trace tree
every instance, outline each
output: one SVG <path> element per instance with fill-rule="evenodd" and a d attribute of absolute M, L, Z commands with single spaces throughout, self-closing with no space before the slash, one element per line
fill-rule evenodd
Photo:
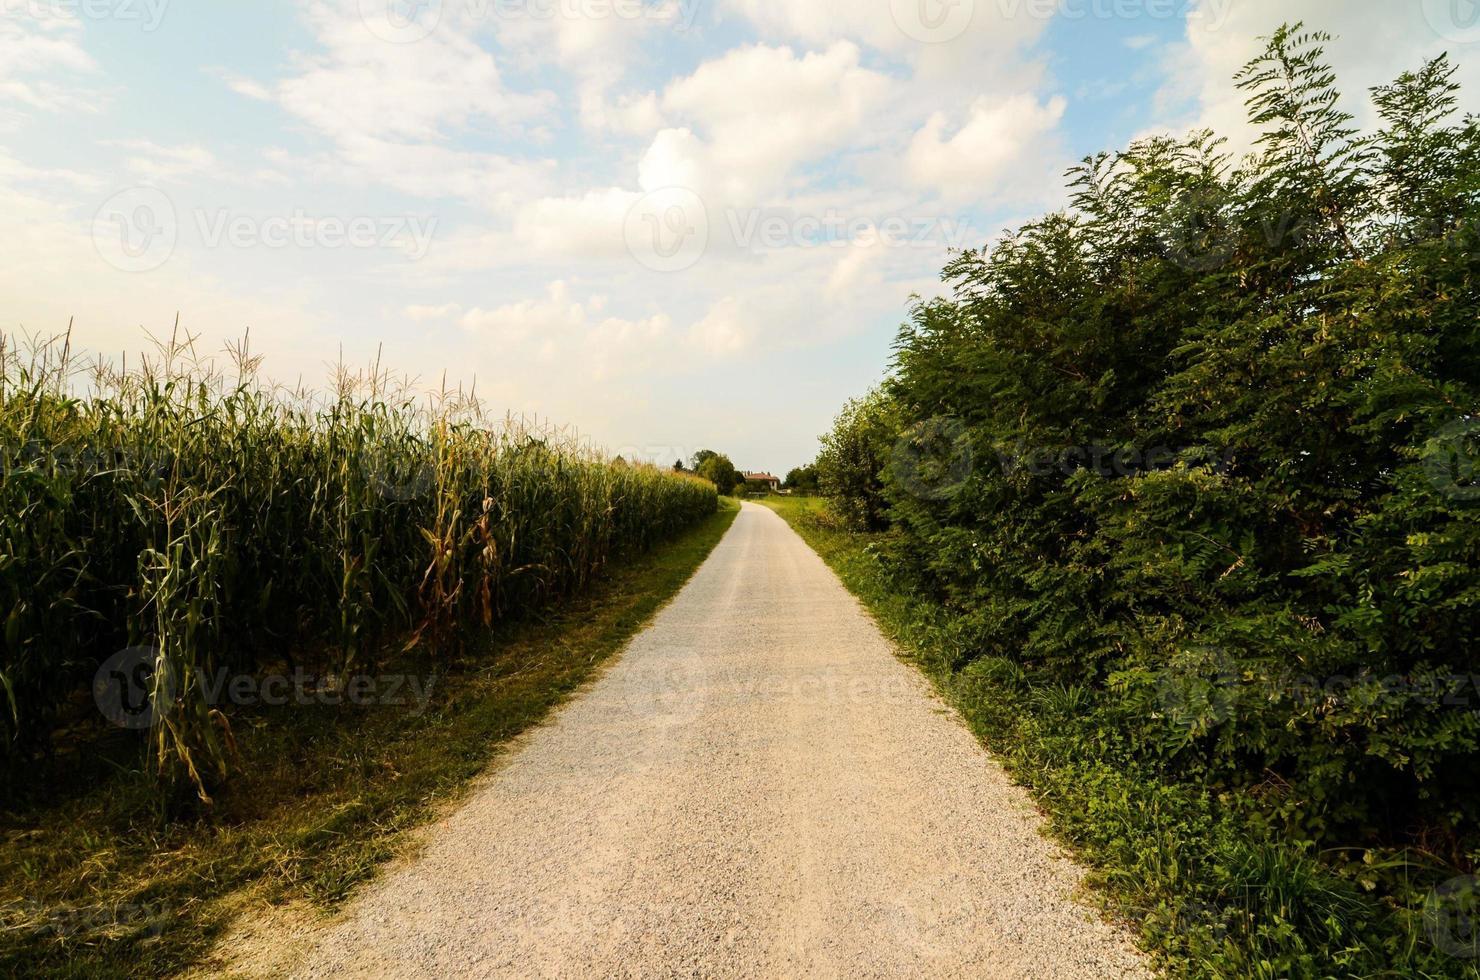
<path fill-rule="evenodd" d="M 1453 67 L 1443 57 L 1374 92 L 1381 129 L 1365 136 L 1342 109 L 1321 34 L 1282 28 L 1240 76 L 1260 150 L 1235 168 L 1213 134 L 1150 139 L 1088 159 L 1073 173 L 1074 210 L 1032 220 L 989 249 L 961 252 L 944 270 L 948 298 L 919 303 L 899 336 L 890 381 L 840 414 L 817 462 L 822 489 L 856 528 L 891 531 L 876 551 L 890 572 L 941 609 L 956 668 L 1012 677 L 1027 717 L 1065 690 L 1084 690 L 1084 717 L 1054 719 L 1056 745 L 1078 746 L 1197 794 L 1216 787 L 1220 811 L 1242 814 L 1285 855 L 1327 855 L 1324 875 L 1348 875 L 1386 911 L 1421 920 L 1422 890 L 1410 888 L 1406 855 L 1440 842 L 1449 864 L 1467 870 L 1480 852 L 1480 714 L 1444 705 L 1445 678 L 1470 677 L 1480 657 L 1480 219 L 1480 121 L 1458 117 Z M 969 452 L 970 472 L 946 493 L 921 493 L 892 436 L 941 423 Z M 1317 975 L 1308 951 L 1347 948 L 1350 920 L 1305 923 L 1277 956 L 1255 932 L 1227 936 L 1269 975 Z M 1353 975 L 1451 975 L 1442 963 L 1343 964 Z M 1423 939 L 1374 945 L 1413 952 Z M 1251 922 L 1284 914 L 1245 908 Z M 1365 854 L 1359 873 L 1338 856 Z M 1280 890 L 1252 880 L 1244 893 Z M 1318 685 L 1343 678 L 1339 694 Z"/>
<path fill-rule="evenodd" d="M 721 493 L 728 495 L 734 495 L 737 485 L 743 485 L 743 479 L 729 458 L 725 455 L 709 451 L 701 451 L 695 458 L 695 474 L 715 484 Z"/>
<path fill-rule="evenodd" d="M 818 473 L 816 464 L 809 464 L 802 467 L 795 468 L 789 471 L 784 482 L 785 488 L 801 493 L 816 493 L 818 489 Z"/>
<path fill-rule="evenodd" d="M 850 402 L 836 420 L 833 429 L 821 438 L 822 449 L 815 465 L 820 491 L 832 500 L 841 517 L 852 527 L 865 531 L 877 531 L 887 526 L 887 502 L 884 495 L 883 474 L 896 440 L 897 428 L 892 424 L 890 400 L 881 392 L 876 391 L 863 398 Z"/>

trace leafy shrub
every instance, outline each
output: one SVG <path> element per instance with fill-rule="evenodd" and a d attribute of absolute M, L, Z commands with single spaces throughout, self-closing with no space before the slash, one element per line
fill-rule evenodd
<path fill-rule="evenodd" d="M 1257 153 L 1235 163 L 1212 133 L 1142 140 L 1121 153 L 1092 156 L 1071 172 L 1074 209 L 1027 224 L 989 250 L 963 252 L 944 271 L 955 298 L 920 302 L 900 336 L 893 375 L 880 394 L 848 408 L 823 446 L 823 487 L 858 528 L 890 527 L 893 574 L 950 614 L 962 683 L 1024 689 L 1015 722 L 1000 704 L 987 713 L 1003 730 L 1044 720 L 1028 741 L 1072 769 L 1087 746 L 1113 770 L 1079 768 L 1078 780 L 1147 779 L 1215 803 L 1208 813 L 1246 841 L 1200 857 L 1226 878 L 1197 917 L 1237 931 L 1223 959 L 1258 975 L 1306 975 L 1337 962 L 1374 901 L 1412 925 L 1429 883 L 1473 869 L 1480 854 L 1480 647 L 1480 291 L 1480 121 L 1457 114 L 1453 67 L 1443 57 L 1373 92 L 1382 127 L 1364 135 L 1343 111 L 1322 51 L 1325 35 L 1284 27 L 1240 76 L 1259 137 Z M 1407 949 L 1394 959 L 1441 972 L 1463 964 Z M 896 445 L 882 450 L 871 421 L 885 419 Z"/>

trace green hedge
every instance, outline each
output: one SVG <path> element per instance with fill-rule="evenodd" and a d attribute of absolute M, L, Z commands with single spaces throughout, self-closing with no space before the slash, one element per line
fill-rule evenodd
<path fill-rule="evenodd" d="M 1350 909 L 1372 901 L 1414 922 L 1425 901 L 1467 902 L 1480 844 L 1480 334 L 1480 124 L 1455 117 L 1458 93 L 1444 58 L 1373 92 L 1381 128 L 1362 134 L 1342 112 L 1318 34 L 1283 28 L 1241 75 L 1260 149 L 1242 162 L 1228 159 L 1214 134 L 1140 141 L 1122 153 L 1093 156 L 1072 172 L 1074 209 L 1030 223 L 987 250 L 962 253 L 945 270 L 954 298 L 920 303 L 900 336 L 893 375 L 880 391 L 845 411 L 818 460 L 824 487 L 857 527 L 893 529 L 880 548 L 897 578 L 945 611 L 944 669 L 967 677 L 984 670 L 1012 675 L 1026 712 L 1046 717 L 1054 736 L 1031 739 L 1042 751 L 1104 761 L 1094 779 L 1126 774 L 1129 794 L 1166 786 L 1273 847 L 1242 869 L 1214 863 L 1226 881 L 1204 897 L 1232 908 L 1256 888 L 1277 889 L 1312 865 L 1345 881 L 1326 905 L 1254 903 L 1284 913 L 1240 924 L 1244 953 L 1272 977 L 1336 968 Z M 1436 973 L 1469 970 L 1470 962 L 1418 928 L 1426 953 L 1392 954 Z"/>

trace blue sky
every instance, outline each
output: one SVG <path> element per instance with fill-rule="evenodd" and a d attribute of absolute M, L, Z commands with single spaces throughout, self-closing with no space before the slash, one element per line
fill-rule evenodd
<path fill-rule="evenodd" d="M 740 467 L 781 471 L 807 461 L 839 405 L 880 379 L 911 295 L 932 293 L 950 247 L 985 245 L 1000 229 L 1064 204 L 1061 173 L 1075 159 L 1149 133 L 1211 125 L 1249 145 L 1231 75 L 1280 21 L 1298 17 L 1340 36 L 1331 49 L 1353 112 L 1367 113 L 1363 90 L 1445 49 L 1480 83 L 1480 8 L 1462 0 L 770 0 L 269 0 L 244 5 L 180 0 L 0 0 L 0 288 L 7 328 L 44 336 L 74 323 L 74 342 L 103 355 L 138 350 L 179 319 L 207 353 L 249 330 L 272 378 L 323 384 L 334 361 L 363 366 L 376 356 L 430 386 L 473 382 L 490 407 L 569 423 L 615 453 L 667 461 L 709 446 L 729 452 Z"/>

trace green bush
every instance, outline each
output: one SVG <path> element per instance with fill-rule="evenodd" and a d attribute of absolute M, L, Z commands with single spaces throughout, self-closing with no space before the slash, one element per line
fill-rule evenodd
<path fill-rule="evenodd" d="M 1373 92 L 1381 128 L 1361 134 L 1341 110 L 1319 34 L 1283 28 L 1240 76 L 1260 138 L 1256 154 L 1235 163 L 1212 133 L 1140 141 L 1123 152 L 1090 157 L 1072 172 L 1074 210 L 1028 224 L 989 250 L 964 252 L 945 269 L 954 298 L 919 303 L 900 337 L 893 375 L 877 398 L 847 409 L 825 447 L 824 488 L 857 527 L 892 528 L 883 552 L 896 579 L 947 611 L 946 670 L 1022 686 L 1023 697 L 999 723 L 1060 760 L 1042 773 L 1074 773 L 1059 789 L 1082 793 L 1084 780 L 1126 780 L 1127 808 L 1168 786 L 1184 811 L 1223 827 L 1196 860 L 1227 962 L 1259 975 L 1315 975 L 1337 963 L 1372 965 L 1350 950 L 1391 940 L 1391 961 L 1437 974 L 1468 969 L 1467 960 L 1435 954 L 1420 922 L 1429 886 L 1474 870 L 1480 851 L 1480 479 L 1480 249 L 1480 122 L 1458 118 L 1453 68 L 1444 57 Z M 889 420 L 893 449 L 862 435 L 864 417 Z"/>

